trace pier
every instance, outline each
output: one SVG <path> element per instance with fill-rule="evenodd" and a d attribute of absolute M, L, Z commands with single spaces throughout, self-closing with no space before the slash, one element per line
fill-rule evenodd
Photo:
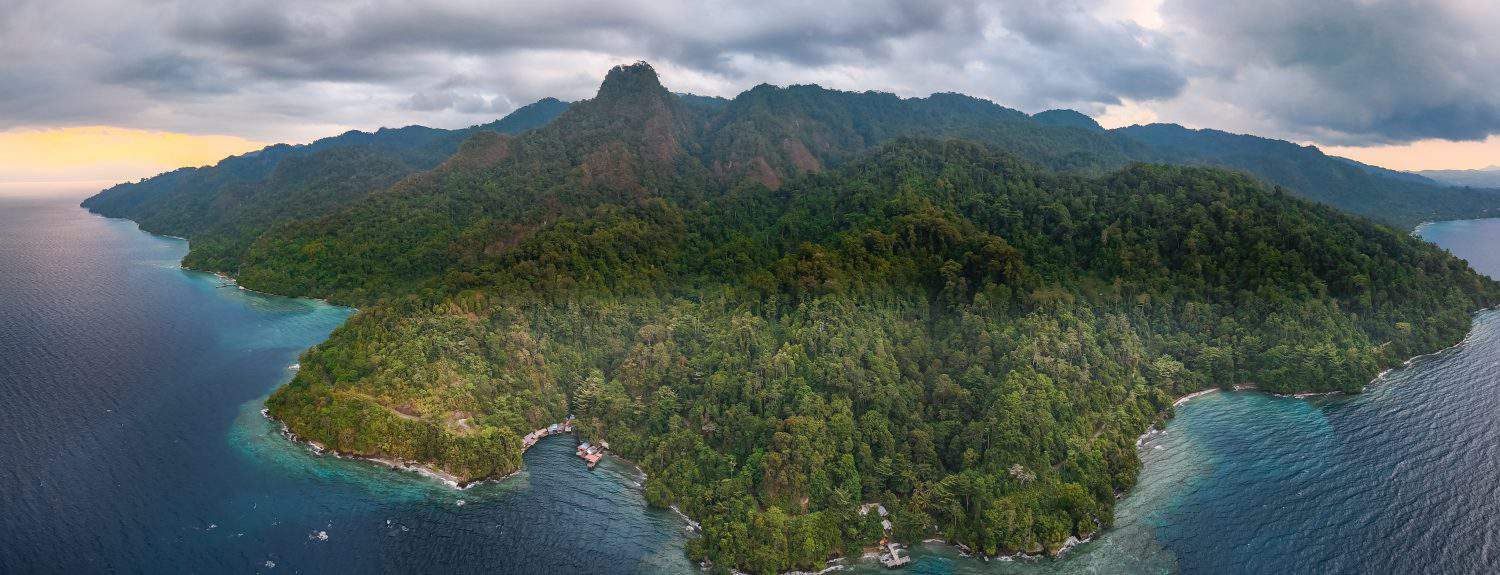
<path fill-rule="evenodd" d="M 560 423 L 555 423 L 543 428 L 532 431 L 523 437 L 523 453 L 528 450 L 538 442 L 541 438 L 552 435 L 567 433 L 572 433 L 574 418 L 570 415 L 567 419 Z"/>
<path fill-rule="evenodd" d="M 880 541 L 879 561 L 887 568 L 896 568 L 904 566 L 911 562 L 911 556 L 903 555 L 901 546 L 893 541 L 892 534 L 892 524 L 889 518 L 889 514 L 882 504 L 878 503 L 866 503 L 861 505 L 858 510 L 861 516 L 867 516 L 871 510 L 876 511 L 881 520 L 881 524 L 884 535 Z"/>
<path fill-rule="evenodd" d="M 571 414 L 563 422 L 551 424 L 547 427 L 534 430 L 523 437 L 523 453 L 532 447 L 543 438 L 548 436 L 568 433 L 572 433 L 575 419 Z M 600 440 L 596 445 L 586 441 L 577 446 L 577 455 L 586 462 L 589 469 L 593 469 L 602 458 L 609 446 L 607 441 Z"/>
<path fill-rule="evenodd" d="M 602 458 L 604 453 L 608 447 L 608 443 L 604 441 L 600 441 L 597 445 L 587 442 L 581 443 L 577 449 L 577 455 L 586 461 L 589 469 L 593 469 Z"/>

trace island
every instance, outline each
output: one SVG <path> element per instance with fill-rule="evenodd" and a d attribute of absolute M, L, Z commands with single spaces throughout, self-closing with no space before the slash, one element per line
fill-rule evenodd
<path fill-rule="evenodd" d="M 594 98 L 569 104 L 541 101 L 519 121 L 453 132 L 351 133 L 319 146 L 281 149 L 106 190 L 83 205 L 102 214 L 134 218 L 146 229 L 190 238 L 189 266 L 227 274 L 248 288 L 357 306 L 360 311 L 302 359 L 296 377 L 266 400 L 267 412 L 297 437 L 342 454 L 418 463 L 464 483 L 514 474 L 533 431 L 567 420 L 580 437 L 641 465 L 648 502 L 681 510 L 701 526 L 687 553 L 717 569 L 765 573 L 821 568 L 831 558 L 859 556 L 881 544 L 939 538 L 986 556 L 1057 553 L 1113 524 L 1113 502 L 1137 480 L 1137 437 L 1172 414 L 1174 400 L 1192 392 L 1251 384 L 1266 392 L 1357 392 L 1383 369 L 1462 340 L 1473 312 L 1500 302 L 1500 285 L 1405 230 L 1426 219 L 1483 215 L 1500 203 L 1480 192 L 1391 178 L 1289 143 L 1163 125 L 1110 131 L 1075 113 L 1026 114 L 956 93 L 919 98 L 762 84 L 730 100 L 673 94 L 645 62 L 610 69 Z"/>

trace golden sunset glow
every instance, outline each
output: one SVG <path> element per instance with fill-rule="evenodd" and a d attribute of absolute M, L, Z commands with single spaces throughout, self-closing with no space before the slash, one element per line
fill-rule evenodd
<path fill-rule="evenodd" d="M 42 129 L 22 129 L 0 132 L 0 182 L 47 182 L 89 180 L 132 180 L 185 166 L 212 165 L 227 156 L 240 154 L 264 147 L 266 143 L 225 135 L 198 135 L 103 126 Z"/>
<path fill-rule="evenodd" d="M 1481 142 L 1459 142 L 1440 140 L 1424 140 L 1402 145 L 1357 147 L 1347 147 L 1331 146 L 1321 147 L 1325 153 L 1348 158 L 1370 164 L 1397 170 L 1455 169 L 1480 169 L 1500 164 L 1500 138 L 1492 136 Z"/>

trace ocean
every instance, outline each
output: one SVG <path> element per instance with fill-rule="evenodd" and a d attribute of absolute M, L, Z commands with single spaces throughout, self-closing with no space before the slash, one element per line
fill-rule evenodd
<path fill-rule="evenodd" d="M 0 573 L 363 573 L 367 572 L 634 573 L 699 573 L 683 554 L 688 526 L 678 514 L 645 506 L 637 469 L 608 458 L 590 473 L 562 437 L 548 438 L 527 454 L 525 470 L 512 478 L 460 491 L 416 473 L 320 455 L 287 440 L 259 413 L 266 394 L 292 377 L 299 353 L 323 339 L 353 311 L 317 302 L 256 294 L 177 266 L 187 243 L 140 232 L 132 222 L 96 217 L 75 206 L 82 195 L 49 192 L 0 197 Z M 1248 392 L 1210 394 L 1185 402 L 1165 430 L 1143 439 L 1140 484 L 1118 503 L 1116 528 L 1074 549 L 1061 561 L 978 561 L 939 544 L 916 546 L 909 573 L 1347 573 L 1404 572 L 1489 573 L 1500 569 L 1500 326 L 1500 313 L 1484 312 L 1465 344 L 1390 372 L 1357 397 L 1293 399 Z M 1500 274 L 1500 219 L 1429 224 L 1418 232 L 1493 275 Z M 883 572 L 865 561 L 854 572 Z"/>
<path fill-rule="evenodd" d="M 353 311 L 313 301 L 262 295 L 226 286 L 212 275 L 178 269 L 187 242 L 141 233 L 132 222 L 97 217 L 77 207 L 81 195 L 0 195 L 0 573 L 367 573 L 371 572 L 630 573 L 697 573 L 683 552 L 685 522 L 671 511 L 647 509 L 635 469 L 607 459 L 590 473 L 564 437 L 547 438 L 526 455 L 526 470 L 508 480 L 459 491 L 421 475 L 364 462 L 319 456 L 285 439 L 261 413 L 264 397 L 291 377 L 300 352 L 322 340 Z"/>

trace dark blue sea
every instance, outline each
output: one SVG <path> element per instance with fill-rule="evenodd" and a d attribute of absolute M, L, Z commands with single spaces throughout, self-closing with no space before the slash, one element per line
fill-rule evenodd
<path fill-rule="evenodd" d="M 635 469 L 607 460 L 590 473 L 562 437 L 548 438 L 526 455 L 526 470 L 509 480 L 459 491 L 417 474 L 360 462 L 317 456 L 285 439 L 260 413 L 265 396 L 290 378 L 299 353 L 323 339 L 353 311 L 313 301 L 265 296 L 227 286 L 211 275 L 178 269 L 186 242 L 141 233 L 132 222 L 96 217 L 77 207 L 80 195 L 54 196 L 0 197 L 0 573 L 370 573 L 374 572 L 543 573 L 681 573 L 697 570 L 682 553 L 684 523 L 674 512 L 646 509 Z"/>
<path fill-rule="evenodd" d="M 320 341 L 354 311 L 311 301 L 259 295 L 177 266 L 186 242 L 141 233 L 132 222 L 95 217 L 76 207 L 81 195 L 49 193 L 0 197 L 0 573 L 363 573 L 372 572 L 611 573 L 696 573 L 682 553 L 687 528 L 679 515 L 645 507 L 636 470 L 615 460 L 587 472 L 564 438 L 550 438 L 526 455 L 526 470 L 511 479 L 459 491 L 422 475 L 318 455 L 284 439 L 260 413 L 265 395 L 291 377 L 300 352 Z M 1118 503 L 1117 527 L 1058 561 L 980 562 L 940 545 L 918 546 L 910 573 L 1494 573 L 1500 565 L 1500 313 L 1476 315 L 1473 334 L 1464 344 L 1386 374 L 1358 397 L 1292 399 L 1247 392 L 1210 394 L 1184 403 L 1166 429 L 1143 439 L 1141 484 Z M 1434 223 L 1419 232 L 1493 275 L 1500 275 L 1500 220 Z M 854 571 L 880 572 L 865 562 Z"/>

